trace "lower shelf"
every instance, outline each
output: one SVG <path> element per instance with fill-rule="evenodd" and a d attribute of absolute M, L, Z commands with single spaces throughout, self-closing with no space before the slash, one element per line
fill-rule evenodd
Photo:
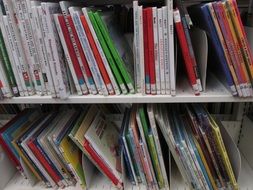
<path fill-rule="evenodd" d="M 46 188 L 40 183 L 39 183 L 34 186 L 32 186 L 28 183 L 30 182 L 18 173 L 15 174 L 15 175 L 10 181 L 4 189 L 5 190 L 51 190 L 47 188 Z M 240 189 L 244 190 L 248 189 L 252 189 L 253 185 L 253 170 L 249 165 L 246 160 L 242 155 L 241 157 L 242 159 L 241 172 L 239 176 L 238 182 Z M 94 175 L 93 181 L 92 179 L 89 190 L 117 190 L 117 188 L 113 187 L 109 181 L 100 173 L 99 172 Z M 171 190 L 186 190 L 187 188 L 184 184 L 184 182 L 179 172 L 176 167 L 172 167 L 171 176 Z M 125 189 L 130 190 L 146 190 L 146 186 L 133 186 L 129 183 L 127 183 Z M 76 185 L 78 186 L 73 186 L 65 188 L 63 189 L 66 190 L 82 190 L 81 186 Z"/>

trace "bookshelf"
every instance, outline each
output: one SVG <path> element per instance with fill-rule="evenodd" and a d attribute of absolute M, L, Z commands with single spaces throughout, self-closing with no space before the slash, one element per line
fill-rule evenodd
<path fill-rule="evenodd" d="M 86 95 L 80 96 L 76 95 L 72 95 L 66 99 L 53 98 L 50 96 L 39 96 L 37 95 L 25 97 L 19 97 L 7 98 L 0 100 L 0 104 L 112 104 L 117 103 L 121 104 L 128 103 L 132 104 L 139 103 L 200 103 L 223 102 L 234 102 L 241 103 L 242 109 L 244 108 L 246 102 L 253 102 L 253 98 L 241 98 L 233 97 L 227 87 L 219 79 L 212 75 L 207 78 L 207 89 L 199 96 L 195 96 L 189 83 L 186 77 L 177 81 L 176 96 L 164 95 L 143 95 L 139 93 L 135 94 L 107 96 L 99 95 Z M 46 188 L 40 183 L 33 186 L 17 172 L 10 180 L 3 190 L 46 190 Z M 253 185 L 252 179 L 253 177 L 253 170 L 250 166 L 246 158 L 242 154 L 241 167 L 241 171 L 238 179 L 238 183 L 241 190 L 250 189 Z M 101 173 L 95 173 L 90 185 L 90 190 L 117 190 Z M 170 179 L 171 179 L 171 189 L 176 190 L 187 189 L 182 178 L 180 173 L 176 167 L 172 167 Z M 132 2 L 132 0 L 111 0 L 107 1 L 97 0 L 93 1 L 90 0 L 86 1 L 87 5 L 121 4 L 128 4 Z M 236 125 L 241 127 L 241 121 L 233 121 L 228 124 L 229 131 L 235 139 L 239 139 L 238 127 L 232 127 Z M 146 186 L 132 186 L 130 182 L 127 182 L 125 190 L 145 190 Z M 63 189 L 67 190 L 80 190 L 83 188 L 76 186 L 71 186 Z M 241 7 L 246 8 L 248 1 L 246 0 L 241 0 Z M 148 3 L 153 2 L 162 2 L 158 0 L 143 0 L 142 2 Z M 242 115 L 241 110 L 238 109 L 237 115 Z M 196 3 L 198 1 L 190 0 L 186 2 L 192 2 Z M 76 0 L 77 3 L 82 0 Z M 0 173 L 1 175 L 1 168 Z"/>

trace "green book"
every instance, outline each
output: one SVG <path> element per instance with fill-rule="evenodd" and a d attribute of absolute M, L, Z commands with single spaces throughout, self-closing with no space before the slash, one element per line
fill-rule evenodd
<path fill-rule="evenodd" d="M 92 11 L 89 11 L 88 14 L 89 17 L 95 31 L 100 43 L 103 50 L 112 70 L 112 71 L 123 94 L 127 94 L 127 89 L 125 85 L 124 81 L 117 67 L 109 49 L 108 48 L 105 39 L 104 39 L 102 34 L 97 23 L 96 22 L 95 18 Z"/>
<path fill-rule="evenodd" d="M 154 141 L 152 132 L 148 125 L 148 122 L 147 117 L 145 113 L 144 107 L 142 106 L 140 106 L 138 110 L 138 111 L 142 125 L 144 133 L 145 139 L 146 139 L 149 151 L 152 162 L 153 167 L 155 172 L 156 178 L 158 182 L 159 188 L 163 188 L 165 187 L 159 162 L 158 157 L 156 150 Z"/>
<path fill-rule="evenodd" d="M 3 37 L 1 30 L 0 32 L 0 59 L 2 60 L 3 66 L 5 70 L 7 78 L 8 81 L 12 89 L 14 96 L 18 96 L 18 90 L 15 77 L 13 72 L 6 48 Z"/>
<path fill-rule="evenodd" d="M 96 21 L 98 25 L 110 51 L 115 61 L 117 66 L 121 73 L 130 92 L 131 93 L 135 93 L 134 87 L 133 76 L 133 57 L 125 56 L 130 54 L 127 51 L 126 44 L 129 47 L 123 35 L 118 35 L 120 34 L 116 27 L 117 24 L 110 22 L 113 19 L 105 19 L 105 17 L 108 18 L 112 18 L 112 16 L 106 17 L 107 15 L 106 14 L 108 13 L 100 12 L 94 12 L 93 14 Z M 126 43 L 124 43 L 125 40 Z"/>

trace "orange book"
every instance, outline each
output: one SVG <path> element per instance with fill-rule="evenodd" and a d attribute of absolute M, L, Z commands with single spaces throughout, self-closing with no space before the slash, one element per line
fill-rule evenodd
<path fill-rule="evenodd" d="M 246 36 L 239 12 L 236 1 L 234 0 L 229 0 L 227 1 L 226 2 L 226 6 L 228 9 L 231 16 L 232 21 L 234 25 L 235 30 L 239 43 L 241 51 L 242 49 L 242 53 L 244 60 L 245 60 L 248 71 L 252 81 L 253 77 L 253 58 L 251 50 L 248 42 Z"/>
<path fill-rule="evenodd" d="M 104 81 L 106 85 L 106 87 L 110 95 L 114 95 L 115 93 L 114 89 L 113 88 L 112 84 L 107 72 L 100 54 L 98 50 L 92 35 L 88 24 L 84 15 L 81 15 L 80 18 L 84 29 L 88 39 L 93 53 L 100 71 Z"/>

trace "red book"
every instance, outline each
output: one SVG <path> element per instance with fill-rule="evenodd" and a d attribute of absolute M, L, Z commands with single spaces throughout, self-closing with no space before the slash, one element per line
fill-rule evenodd
<path fill-rule="evenodd" d="M 193 88 L 195 95 L 199 95 L 200 94 L 198 86 L 196 79 L 196 77 L 193 66 L 189 49 L 183 27 L 181 20 L 180 14 L 178 9 L 175 9 L 173 12 L 175 25 L 180 45 L 182 52 L 183 57 L 186 68 L 187 74 L 190 82 Z"/>
<path fill-rule="evenodd" d="M 87 62 L 84 52 L 83 52 L 81 44 L 79 40 L 78 35 L 75 28 L 72 18 L 69 14 L 67 17 L 69 24 L 70 28 L 71 27 L 75 42 L 76 42 L 77 48 L 78 48 L 82 63 L 85 70 L 86 76 L 87 74 L 88 81 L 86 81 L 86 83 L 89 83 L 88 88 L 90 84 L 91 90 L 90 88 L 89 90 L 93 93 L 91 94 L 97 94 L 97 91 L 94 80 L 93 81 L 93 77 Z"/>
<path fill-rule="evenodd" d="M 147 20 L 147 9 L 143 9 L 143 29 L 144 33 L 143 31 L 144 48 L 144 62 L 145 78 L 145 88 L 146 94 L 150 94 L 151 93 L 150 78 L 150 74 L 149 61 L 149 57 L 148 53 L 149 55 L 148 42 L 148 36 L 147 29 L 148 25 Z"/>
<path fill-rule="evenodd" d="M 147 28 L 148 44 L 148 52 L 149 60 L 148 58 L 149 66 L 150 81 L 151 89 L 151 94 L 156 94 L 156 79 L 155 68 L 154 51 L 154 41 L 153 24 L 153 14 L 152 7 L 146 8 L 147 10 Z"/>
<path fill-rule="evenodd" d="M 94 150 L 90 144 L 86 139 L 84 142 L 84 148 L 88 153 L 93 160 L 99 168 L 101 170 L 102 170 L 105 175 L 111 180 L 114 185 L 120 188 L 124 187 L 123 186 L 122 182 L 118 179 L 117 178 L 113 173 L 107 166 L 104 162 Z"/>
<path fill-rule="evenodd" d="M 98 50 L 94 40 L 88 24 L 84 15 L 81 15 L 80 17 L 83 27 L 85 31 L 90 44 L 92 50 L 98 66 L 104 81 L 107 89 L 109 93 L 109 94 L 114 95 L 115 93 L 114 89 L 113 88 L 112 84 L 107 72 L 100 54 Z"/>
<path fill-rule="evenodd" d="M 78 82 L 81 87 L 82 92 L 84 93 L 83 86 L 84 84 L 85 86 L 85 81 L 79 64 L 71 39 L 69 33 L 68 28 L 67 26 L 63 15 L 58 15 L 58 20 L 66 43 L 70 58 L 74 68 L 76 76 L 77 76 Z M 87 95 L 87 90 L 86 93 Z"/>
<path fill-rule="evenodd" d="M 35 140 L 35 139 L 31 138 L 33 139 L 29 139 L 29 141 L 27 143 L 28 146 L 39 161 L 43 166 L 48 173 L 54 181 L 59 187 L 63 187 L 64 185 L 61 180 L 62 180 L 61 178 L 55 170 L 55 169 L 52 168 L 50 163 L 49 162 L 45 157 L 43 154 L 36 145 Z"/>

